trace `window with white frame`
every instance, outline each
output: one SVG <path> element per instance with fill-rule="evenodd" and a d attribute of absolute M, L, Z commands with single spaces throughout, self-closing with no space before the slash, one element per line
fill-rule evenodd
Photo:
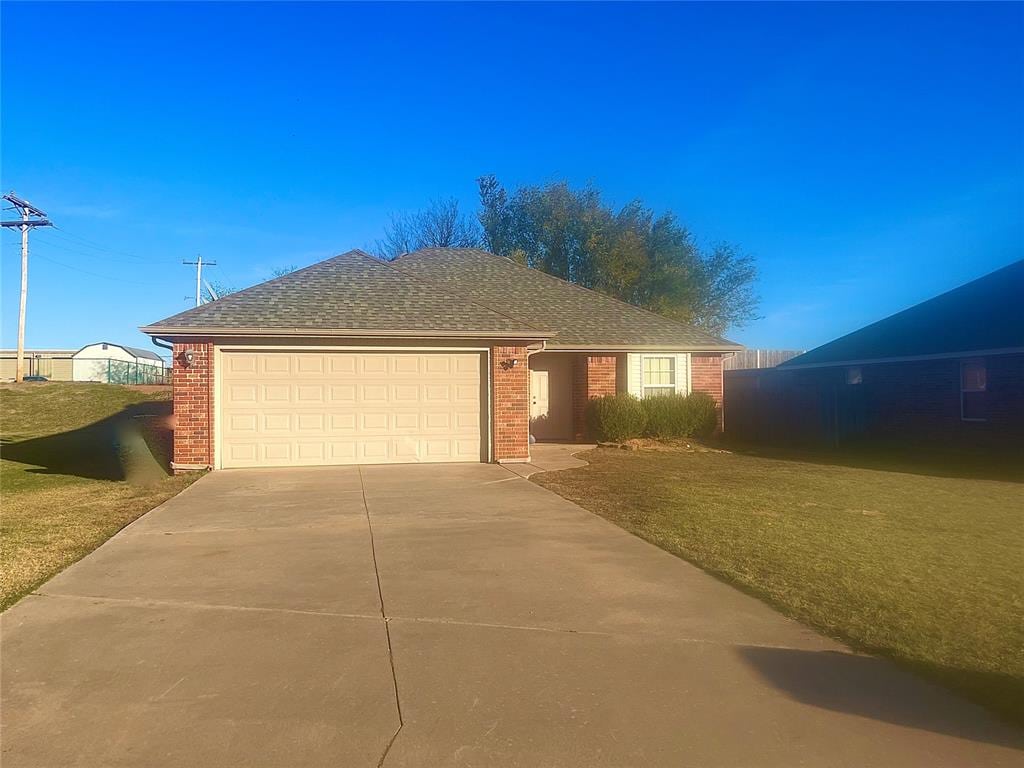
<path fill-rule="evenodd" d="M 961 402 L 961 418 L 966 421 L 983 421 L 986 417 L 985 401 L 987 388 L 987 372 L 985 361 L 980 359 L 962 361 L 960 366 Z"/>
<path fill-rule="evenodd" d="M 676 361 L 674 356 L 643 356 L 643 397 L 674 393 L 676 389 Z"/>

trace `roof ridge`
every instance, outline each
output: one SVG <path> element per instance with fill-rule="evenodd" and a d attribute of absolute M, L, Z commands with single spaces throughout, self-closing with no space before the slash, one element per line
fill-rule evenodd
<path fill-rule="evenodd" d="M 506 313 L 472 299 L 458 291 L 447 286 L 443 286 L 429 279 L 411 273 L 394 265 L 392 261 L 382 260 L 364 253 L 364 255 L 418 282 L 426 283 L 432 287 L 457 296 L 461 299 L 513 321 L 524 324 L 525 328 L 548 333 L 549 331 L 533 325 L 523 319 Z"/>
<path fill-rule="evenodd" d="M 219 302 L 226 301 L 230 303 L 236 298 L 255 289 L 282 281 L 289 280 L 300 274 L 351 255 L 355 254 L 365 256 L 369 255 L 359 249 L 350 249 L 350 250 L 315 262 L 311 264 L 254 284 L 225 295 L 215 300 Z M 182 311 L 170 317 L 176 317 L 190 313 L 207 305 L 203 304 Z"/>
<path fill-rule="evenodd" d="M 410 256 L 420 251 L 432 250 L 469 251 L 475 251 L 496 259 L 500 259 L 518 268 L 530 271 L 532 273 L 542 275 L 547 278 L 569 286 L 575 289 L 603 297 L 631 309 L 639 311 L 675 325 L 691 330 L 697 331 L 715 341 L 735 344 L 724 337 L 716 336 L 694 325 L 674 320 L 642 307 L 635 305 L 599 291 L 572 282 L 530 266 L 522 264 L 509 257 L 494 253 L 485 249 L 475 248 L 440 248 L 438 249 L 419 249 L 404 256 Z"/>

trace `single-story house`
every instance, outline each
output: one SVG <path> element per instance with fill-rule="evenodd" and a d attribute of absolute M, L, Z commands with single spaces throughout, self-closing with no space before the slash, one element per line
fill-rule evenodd
<path fill-rule="evenodd" d="M 72 358 L 77 350 L 71 349 L 36 349 L 24 349 L 24 374 L 28 376 L 43 376 L 54 381 L 71 381 L 73 375 Z M 17 362 L 17 349 L 2 349 L 0 353 L 0 380 L 14 380 L 16 376 Z"/>
<path fill-rule="evenodd" d="M 965 448 L 1008 445 L 1024 439 L 1024 259 L 768 369 L 727 371 L 725 377 L 726 435 L 764 443 L 844 444 L 857 441 L 924 442 L 953 441 Z"/>
<path fill-rule="evenodd" d="M 738 345 L 479 249 L 424 249 L 387 262 L 354 250 L 143 327 L 142 331 L 172 348 L 175 422 L 174 469 L 452 461 L 529 461 L 531 432 L 537 440 L 571 440 L 584 438 L 584 406 L 590 398 L 621 391 L 647 396 L 668 391 L 705 391 L 722 400 L 722 354 L 739 349 Z"/>
<path fill-rule="evenodd" d="M 166 362 L 154 351 L 107 342 L 98 342 L 84 346 L 72 355 L 73 381 L 134 384 L 161 383 Z"/>

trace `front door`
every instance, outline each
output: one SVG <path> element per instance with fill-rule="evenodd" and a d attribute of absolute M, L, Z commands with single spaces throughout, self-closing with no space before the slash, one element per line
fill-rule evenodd
<path fill-rule="evenodd" d="M 549 418 L 549 379 L 547 370 L 530 370 L 530 395 L 531 399 L 530 412 L 531 433 L 537 438 L 546 437 L 544 427 Z"/>

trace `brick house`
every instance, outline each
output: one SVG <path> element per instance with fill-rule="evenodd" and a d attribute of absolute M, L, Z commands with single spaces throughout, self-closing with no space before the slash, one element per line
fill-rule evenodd
<path fill-rule="evenodd" d="M 726 435 L 756 442 L 839 445 L 867 441 L 939 443 L 953 441 L 965 448 L 993 447 L 1020 450 L 1024 429 L 1024 263 L 1020 261 L 791 359 L 772 369 L 727 371 L 725 377 Z"/>
<path fill-rule="evenodd" d="M 584 412 L 587 399 L 625 391 L 643 397 L 669 392 L 706 391 L 722 402 L 722 354 L 739 349 L 738 345 L 478 249 L 424 249 L 387 263 L 355 250 L 143 327 L 143 331 L 173 350 L 174 469 L 455 461 L 529 461 L 531 440 L 571 441 L 585 438 Z"/>

